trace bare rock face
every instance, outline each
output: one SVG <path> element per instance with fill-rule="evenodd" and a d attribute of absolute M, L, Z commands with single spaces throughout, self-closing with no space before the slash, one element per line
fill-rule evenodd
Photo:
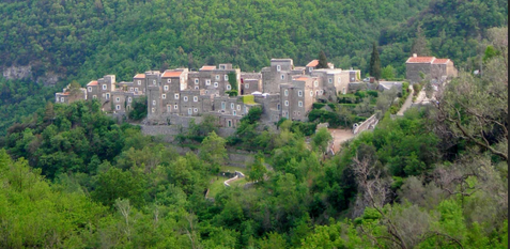
<path fill-rule="evenodd" d="M 12 65 L 14 66 L 8 67 L 3 69 L 3 77 L 10 80 L 23 79 L 27 79 L 32 78 L 32 68 L 30 65 L 24 66 L 16 66 Z"/>
<path fill-rule="evenodd" d="M 10 80 L 18 80 L 29 79 L 34 80 L 34 76 L 32 71 L 32 67 L 29 63 L 29 65 L 25 66 L 14 65 L 9 67 L 4 67 L 2 71 L 3 71 L 3 78 Z M 37 77 L 36 82 L 45 86 L 54 86 L 62 77 L 61 75 L 51 72 L 46 72 L 44 75 Z"/>
<path fill-rule="evenodd" d="M 51 72 L 47 72 L 46 74 L 37 78 L 36 82 L 45 86 L 55 86 L 61 77 L 60 75 Z"/>

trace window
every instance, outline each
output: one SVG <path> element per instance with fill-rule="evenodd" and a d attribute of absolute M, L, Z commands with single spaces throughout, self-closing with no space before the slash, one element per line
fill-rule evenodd
<path fill-rule="evenodd" d="M 197 86 L 196 85 L 194 89 L 196 90 L 199 90 L 199 87 Z"/>
<path fill-rule="evenodd" d="M 352 79 L 351 77 L 351 81 L 354 82 L 355 80 L 354 76 Z"/>
<path fill-rule="evenodd" d="M 237 110 L 240 111 L 241 109 L 241 105 L 237 105 Z"/>
<path fill-rule="evenodd" d="M 280 104 L 277 105 L 277 110 L 280 110 L 281 108 Z"/>
<path fill-rule="evenodd" d="M 139 85 L 141 85 L 141 80 L 138 80 L 137 83 Z"/>
<path fill-rule="evenodd" d="M 194 108 L 194 112 L 197 113 L 198 113 L 198 108 Z"/>
<path fill-rule="evenodd" d="M 234 110 L 235 108 L 235 104 L 233 103 L 231 103 L 231 109 Z"/>
<path fill-rule="evenodd" d="M 319 95 L 319 91 L 317 91 L 315 93 L 317 97 Z"/>
<path fill-rule="evenodd" d="M 313 97 L 313 91 L 310 91 L 310 96 Z"/>
<path fill-rule="evenodd" d="M 88 87 L 88 92 L 92 92 L 92 87 Z"/>
<path fill-rule="evenodd" d="M 175 94 L 174 97 L 176 100 L 179 99 L 179 94 Z"/>
<path fill-rule="evenodd" d="M 342 94 L 346 94 L 346 88 L 343 88 L 342 93 Z"/>
<path fill-rule="evenodd" d="M 171 112 L 171 105 L 168 105 L 167 108 L 167 112 Z"/>
<path fill-rule="evenodd" d="M 318 87 L 318 81 L 314 81 L 314 86 L 317 87 Z"/>
<path fill-rule="evenodd" d="M 301 101 L 299 101 L 298 104 L 299 107 L 303 107 L 303 102 Z"/>
<path fill-rule="evenodd" d="M 309 67 L 309 72 L 312 72 L 313 70 L 313 68 L 311 67 Z"/>
<path fill-rule="evenodd" d="M 218 88 L 218 82 L 215 82 L 214 85 L 215 88 Z"/>
<path fill-rule="evenodd" d="M 302 91 L 298 91 L 298 96 L 301 97 L 303 96 L 303 92 Z"/>
<path fill-rule="evenodd" d="M 116 110 L 120 110 L 121 108 L 121 106 L 120 105 L 116 105 Z"/>
<path fill-rule="evenodd" d="M 196 79 L 194 80 L 195 84 L 199 84 L 199 79 Z"/>
<path fill-rule="evenodd" d="M 153 80 L 153 85 L 156 85 L 156 80 Z"/>
<path fill-rule="evenodd" d="M 226 88 L 228 89 L 226 90 L 231 90 L 231 85 L 229 84 L 227 84 Z"/>
<path fill-rule="evenodd" d="M 328 81 L 329 84 L 332 84 L 333 83 L 333 79 L 329 78 Z"/>
<path fill-rule="evenodd" d="M 153 108 L 151 109 L 152 113 L 155 113 L 155 108 Z"/>
<path fill-rule="evenodd" d="M 186 96 L 183 97 L 184 102 L 187 102 L 188 101 L 188 97 Z"/>
<path fill-rule="evenodd" d="M 237 114 L 237 112 L 235 111 L 233 111 L 233 115 L 236 116 Z"/>
<path fill-rule="evenodd" d="M 171 79 L 167 79 L 167 83 L 171 83 Z"/>
<path fill-rule="evenodd" d="M 224 75 L 224 80 L 226 81 L 230 80 L 229 79 L 228 75 Z"/>
<path fill-rule="evenodd" d="M 245 85 L 245 89 L 249 89 L 249 83 L 246 83 Z"/>
<path fill-rule="evenodd" d="M 284 93 L 285 96 L 288 96 L 289 93 L 288 90 L 285 90 Z"/>
<path fill-rule="evenodd" d="M 162 99 L 166 99 L 166 94 L 162 94 Z"/>
<path fill-rule="evenodd" d="M 165 91 L 168 91 L 169 90 L 169 86 L 167 85 L 165 85 L 164 88 Z"/>
<path fill-rule="evenodd" d="M 188 114 L 191 115 L 192 113 L 192 108 L 188 108 Z"/>
<path fill-rule="evenodd" d="M 228 127 L 232 127 L 232 121 L 230 119 L 228 122 Z"/>
<path fill-rule="evenodd" d="M 289 106 L 289 101 L 285 101 L 285 106 L 289 107 L 287 106 Z"/>
<path fill-rule="evenodd" d="M 297 114 L 299 116 L 302 114 L 298 111 Z"/>
<path fill-rule="evenodd" d="M 281 71 L 281 66 L 279 65 L 277 65 L 277 70 L 278 72 Z"/>
<path fill-rule="evenodd" d="M 216 80 L 220 80 L 220 75 L 217 75 L 215 76 Z"/>
<path fill-rule="evenodd" d="M 135 88 L 135 93 L 138 93 L 138 88 Z"/>
<path fill-rule="evenodd" d="M 93 95 L 92 97 L 93 99 L 97 99 L 97 95 Z"/>
<path fill-rule="evenodd" d="M 132 102 L 132 98 L 130 97 L 128 97 L 128 102 L 131 103 Z"/>
<path fill-rule="evenodd" d="M 118 96 L 116 99 L 116 102 L 120 102 L 120 98 Z"/>
<path fill-rule="evenodd" d="M 341 83 L 341 78 L 339 76 L 338 81 L 338 83 Z"/>
<path fill-rule="evenodd" d="M 132 92 L 134 91 L 134 88 L 132 87 L 131 86 L 129 91 Z"/>
<path fill-rule="evenodd" d="M 65 100 L 64 97 L 61 97 L 61 101 L 62 103 L 66 101 Z"/>
<path fill-rule="evenodd" d="M 103 90 L 107 90 L 107 85 L 105 84 L 103 84 L 102 87 Z"/>
<path fill-rule="evenodd" d="M 154 107 L 156 104 L 156 100 L 153 100 L 152 103 Z"/>
<path fill-rule="evenodd" d="M 224 110 L 226 109 L 226 104 L 227 103 L 223 102 L 221 104 L 221 109 Z"/>
<path fill-rule="evenodd" d="M 285 79 L 285 75 L 282 74 L 281 76 L 281 80 L 284 80 Z"/>
<path fill-rule="evenodd" d="M 209 79 L 208 78 L 205 82 L 207 86 L 210 86 L 211 84 L 211 80 Z"/>
<path fill-rule="evenodd" d="M 324 91 L 322 90 L 320 90 L 319 94 L 322 95 L 324 94 Z"/>
<path fill-rule="evenodd" d="M 210 93 L 206 90 L 205 93 L 206 94 Z"/>
<path fill-rule="evenodd" d="M 174 110 L 178 110 L 178 105 L 174 105 Z"/>
<path fill-rule="evenodd" d="M 108 92 L 106 95 L 106 99 L 109 100 L 110 98 L 110 94 Z"/>
<path fill-rule="evenodd" d="M 194 96 L 193 99 L 194 102 L 198 102 L 198 96 Z"/>

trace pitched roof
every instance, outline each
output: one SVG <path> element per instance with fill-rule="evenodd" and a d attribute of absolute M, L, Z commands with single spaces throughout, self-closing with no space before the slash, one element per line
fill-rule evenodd
<path fill-rule="evenodd" d="M 141 79 L 145 79 L 145 74 L 138 74 L 134 76 L 134 78 Z"/>
<path fill-rule="evenodd" d="M 319 60 L 313 60 L 307 64 L 306 67 L 315 67 L 319 64 Z"/>
<path fill-rule="evenodd" d="M 180 77 L 183 72 L 181 71 L 169 71 L 167 72 L 163 72 L 165 73 L 161 76 L 164 78 L 179 77 Z"/>
<path fill-rule="evenodd" d="M 432 63 L 435 59 L 435 57 L 410 57 L 407 61 L 406 63 Z"/>
<path fill-rule="evenodd" d="M 433 62 L 433 64 L 445 64 L 449 62 L 451 60 L 447 59 L 435 59 Z"/>
<path fill-rule="evenodd" d="M 210 66 L 204 65 L 200 70 L 200 71 L 205 70 L 210 71 L 211 70 L 215 70 L 216 68 L 216 66 Z"/>
<path fill-rule="evenodd" d="M 98 84 L 98 82 L 96 81 L 92 81 L 88 83 L 87 86 L 97 86 Z"/>

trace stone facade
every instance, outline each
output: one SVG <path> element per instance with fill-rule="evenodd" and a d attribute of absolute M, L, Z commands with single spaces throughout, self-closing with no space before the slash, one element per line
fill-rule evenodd
<path fill-rule="evenodd" d="M 418 83 L 424 80 L 429 80 L 434 81 L 439 83 L 444 82 L 452 78 L 457 76 L 458 73 L 456 68 L 454 67 L 454 63 L 449 59 L 439 59 L 435 57 L 420 57 L 415 54 L 406 61 L 406 79 L 410 81 L 410 83 Z"/>
<path fill-rule="evenodd" d="M 156 71 L 148 71 L 142 74 L 135 75 L 132 82 L 121 82 L 117 83 L 114 75 L 107 75 L 100 79 L 89 82 L 84 90 L 84 99 L 97 99 L 102 105 L 102 109 L 115 115 L 124 115 L 132 109 L 132 105 L 135 100 L 143 96 L 147 96 L 147 118 L 144 122 L 148 124 L 171 124 L 180 123 L 183 118 L 200 118 L 204 115 L 213 115 L 221 127 L 236 128 L 243 117 L 248 114 L 249 110 L 257 106 L 263 109 L 261 121 L 266 124 L 275 124 L 283 117 L 294 120 L 306 121 L 314 102 L 321 100 L 330 101 L 335 101 L 338 93 L 348 93 L 349 84 L 359 80 L 360 70 L 349 70 L 335 69 L 333 64 L 329 64 L 329 69 L 315 69 L 319 61 L 313 61 L 304 67 L 295 67 L 292 59 L 272 59 L 269 67 L 265 67 L 259 72 L 246 73 L 232 67 L 232 64 L 220 64 L 216 66 L 204 66 L 197 71 L 190 71 L 186 68 L 178 68 L 162 72 Z M 69 103 L 68 93 L 64 92 L 56 94 L 56 102 Z M 226 93 L 234 88 L 238 89 L 239 96 L 231 97 Z M 235 80 L 228 79 L 235 74 Z"/>

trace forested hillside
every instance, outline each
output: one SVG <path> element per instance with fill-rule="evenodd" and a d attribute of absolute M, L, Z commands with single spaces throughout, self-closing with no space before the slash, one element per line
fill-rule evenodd
<path fill-rule="evenodd" d="M 392 119 L 388 111 L 374 130 L 362 133 L 349 143 L 336 156 L 324 156 L 325 149 L 331 137 L 325 128 L 310 136 L 309 143 L 296 121 L 282 120 L 277 134 L 259 127 L 260 109 L 252 108 L 233 136 L 226 139 L 216 135 L 213 121 L 195 124 L 172 145 L 142 134 L 138 127 L 128 124 L 120 125 L 102 112 L 97 101 L 80 101 L 67 105 L 49 103 L 23 122 L 9 127 L 6 138 L 0 141 L 0 235 L 0 247 L 5 248 L 246 248 L 269 249 L 302 248 L 471 248 L 508 248 L 508 55 L 508 29 L 488 29 L 490 52 L 484 55 L 484 73 L 480 77 L 465 72 L 437 92 L 438 103 L 425 108 L 408 110 L 403 117 Z M 258 152 L 244 170 L 252 187 L 224 186 L 222 173 L 230 173 L 226 153 L 240 148 Z M 176 147 L 186 146 L 195 149 L 186 154 L 177 154 Z M 209 192 L 217 182 L 222 185 L 213 193 Z"/>
<path fill-rule="evenodd" d="M 405 0 L 370 1 L 318 1 L 314 0 L 296 1 L 263 0 L 221 1 L 214 0 L 198 1 L 87 0 L 83 1 L 37 0 L 3 1 L 0 5 L 0 14 L 2 18 L 0 37 L 0 56 L 3 66 L 33 64 L 35 74 L 41 74 L 49 70 L 77 78 L 81 83 L 109 74 L 116 74 L 121 80 L 128 80 L 136 73 L 151 69 L 163 69 L 169 67 L 186 66 L 197 68 L 204 64 L 215 64 L 223 62 L 230 62 L 246 71 L 259 70 L 269 63 L 270 58 L 285 57 L 295 58 L 297 64 L 303 65 L 317 56 L 320 50 L 324 50 L 330 60 L 338 66 L 367 68 L 368 54 L 372 42 L 377 40 L 382 29 L 405 21 L 427 7 L 429 1 Z"/>

